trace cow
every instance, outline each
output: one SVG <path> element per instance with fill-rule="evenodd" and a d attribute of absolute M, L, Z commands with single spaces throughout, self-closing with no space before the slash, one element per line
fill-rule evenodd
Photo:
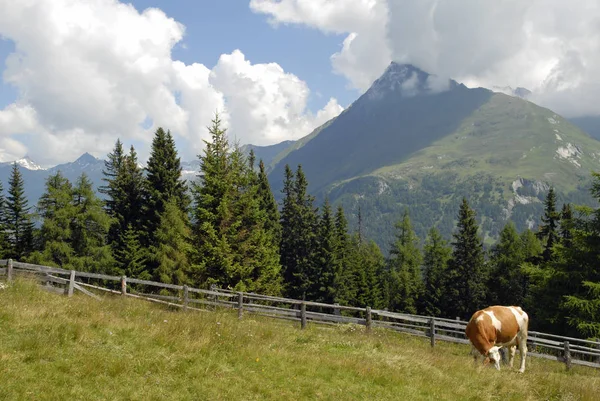
<path fill-rule="evenodd" d="M 484 356 L 484 365 L 487 365 L 490 361 L 494 363 L 496 369 L 500 371 L 500 355 L 499 350 L 503 347 L 508 347 L 509 351 L 509 367 L 513 366 L 517 346 L 521 355 L 520 373 L 525 372 L 525 362 L 527 350 L 526 340 L 527 341 L 529 318 L 527 314 L 521 307 L 515 306 L 491 306 L 475 312 L 468 323 L 465 332 L 472 345 L 472 353 L 476 363 L 480 354 Z"/>

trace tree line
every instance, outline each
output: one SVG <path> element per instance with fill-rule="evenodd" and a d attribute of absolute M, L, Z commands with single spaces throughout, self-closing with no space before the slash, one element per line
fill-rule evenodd
<path fill-rule="evenodd" d="M 386 259 L 375 242 L 363 237 L 360 208 L 357 229 L 350 231 L 343 207 L 333 207 L 327 199 L 317 208 L 301 165 L 295 171 L 286 165 L 281 205 L 275 201 L 262 160 L 257 161 L 252 151 L 247 157 L 237 144 L 231 144 L 217 114 L 209 128 L 210 137 L 200 158 L 200 171 L 195 182 L 186 183 L 181 177 L 181 165 L 171 133 L 160 128 L 155 132 L 147 167 L 141 168 L 133 145 L 127 152 L 119 139 L 105 162 L 104 183 L 98 190 L 105 198 L 100 200 L 85 174 L 72 184 L 59 172 L 46 179 L 45 191 L 32 211 L 24 194 L 24 182 L 16 163 L 13 167 L 6 196 L 0 184 L 0 251 L 3 257 L 45 265 L 203 287 L 213 285 L 243 291 L 432 316 L 467 319 L 476 310 L 491 304 L 522 305 L 531 316 L 531 328 L 559 334 L 600 338 L 600 209 L 565 204 L 559 212 L 553 187 L 547 195 L 542 223 L 535 231 L 528 229 L 519 233 L 511 221 L 505 225 L 496 244 L 488 251 L 484 249 L 476 214 L 463 197 L 452 239 L 445 239 L 435 227 L 431 228 L 423 245 L 413 230 L 408 209 L 395 227 L 395 237 Z M 593 172 L 592 195 L 600 201 L 600 174 Z"/>

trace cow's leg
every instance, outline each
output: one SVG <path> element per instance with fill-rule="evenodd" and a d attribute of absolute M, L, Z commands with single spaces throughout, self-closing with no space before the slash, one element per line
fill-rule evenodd
<path fill-rule="evenodd" d="M 525 331 L 521 331 L 518 335 L 518 345 L 521 358 L 520 368 L 519 371 L 520 373 L 524 373 L 525 369 L 525 364 L 527 351 L 527 347 L 526 343 L 527 339 L 527 332 Z"/>
<path fill-rule="evenodd" d="M 500 371 L 500 361 L 501 357 L 499 351 L 500 347 L 496 346 L 493 346 L 488 352 L 488 354 L 491 360 L 493 360 L 495 368 Z"/>
<path fill-rule="evenodd" d="M 511 368 L 513 367 L 515 354 L 516 354 L 516 345 L 511 345 L 513 346 L 508 347 L 509 355 L 509 359 L 508 363 Z"/>

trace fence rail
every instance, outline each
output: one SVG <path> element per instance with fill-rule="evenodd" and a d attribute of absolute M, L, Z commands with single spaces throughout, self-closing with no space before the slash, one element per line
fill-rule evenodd
<path fill-rule="evenodd" d="M 298 300 L 252 293 L 235 291 L 213 287 L 209 290 L 119 276 L 77 271 L 0 259 L 0 273 L 10 282 L 15 275 L 34 274 L 50 291 L 63 293 L 70 297 L 76 291 L 99 300 L 98 291 L 112 294 L 137 298 L 185 310 L 204 311 L 220 308 L 237 309 L 239 319 L 245 312 L 268 317 L 301 322 L 300 326 L 303 330 L 308 323 L 329 324 L 348 323 L 366 326 L 367 331 L 377 327 L 429 338 L 432 348 L 438 340 L 469 345 L 469 340 L 465 337 L 466 321 L 391 312 L 385 310 L 381 310 Z M 528 338 L 529 356 L 554 360 L 565 363 L 568 370 L 573 365 L 579 365 L 600 368 L 600 341 L 560 336 L 530 330 Z"/>

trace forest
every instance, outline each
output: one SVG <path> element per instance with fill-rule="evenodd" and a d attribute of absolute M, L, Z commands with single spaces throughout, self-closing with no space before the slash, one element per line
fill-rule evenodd
<path fill-rule="evenodd" d="M 350 229 L 342 206 L 333 207 L 327 199 L 317 207 L 314 196 L 307 192 L 308 180 L 301 166 L 286 166 L 280 205 L 275 200 L 262 161 L 244 153 L 237 144 L 231 144 L 217 114 L 209 127 L 210 139 L 199 157 L 201 169 L 195 182 L 182 181 L 180 159 L 171 133 L 160 128 L 155 131 L 147 167 L 141 168 L 133 145 L 127 150 L 119 139 L 106 160 L 100 199 L 85 174 L 72 184 L 58 172 L 47 179 L 44 193 L 35 205 L 29 205 L 24 194 L 24 181 L 15 163 L 5 192 L 0 183 L 0 256 L 26 262 L 77 270 L 119 275 L 206 288 L 211 285 L 243 291 L 402 312 L 467 320 L 475 310 L 492 304 L 521 305 L 530 315 L 530 329 L 595 339 L 600 337 L 600 210 L 566 203 L 559 207 L 554 189 L 548 189 L 540 227 L 518 231 L 510 220 L 500 231 L 499 240 L 489 249 L 484 248 L 477 216 L 463 196 L 451 239 L 443 237 L 437 227 L 431 227 L 423 244 L 412 228 L 409 209 L 395 225 L 394 240 L 385 251 L 363 234 L 360 212 L 357 227 Z M 600 173 L 591 172 L 593 183 L 590 193 L 600 201 Z"/>

